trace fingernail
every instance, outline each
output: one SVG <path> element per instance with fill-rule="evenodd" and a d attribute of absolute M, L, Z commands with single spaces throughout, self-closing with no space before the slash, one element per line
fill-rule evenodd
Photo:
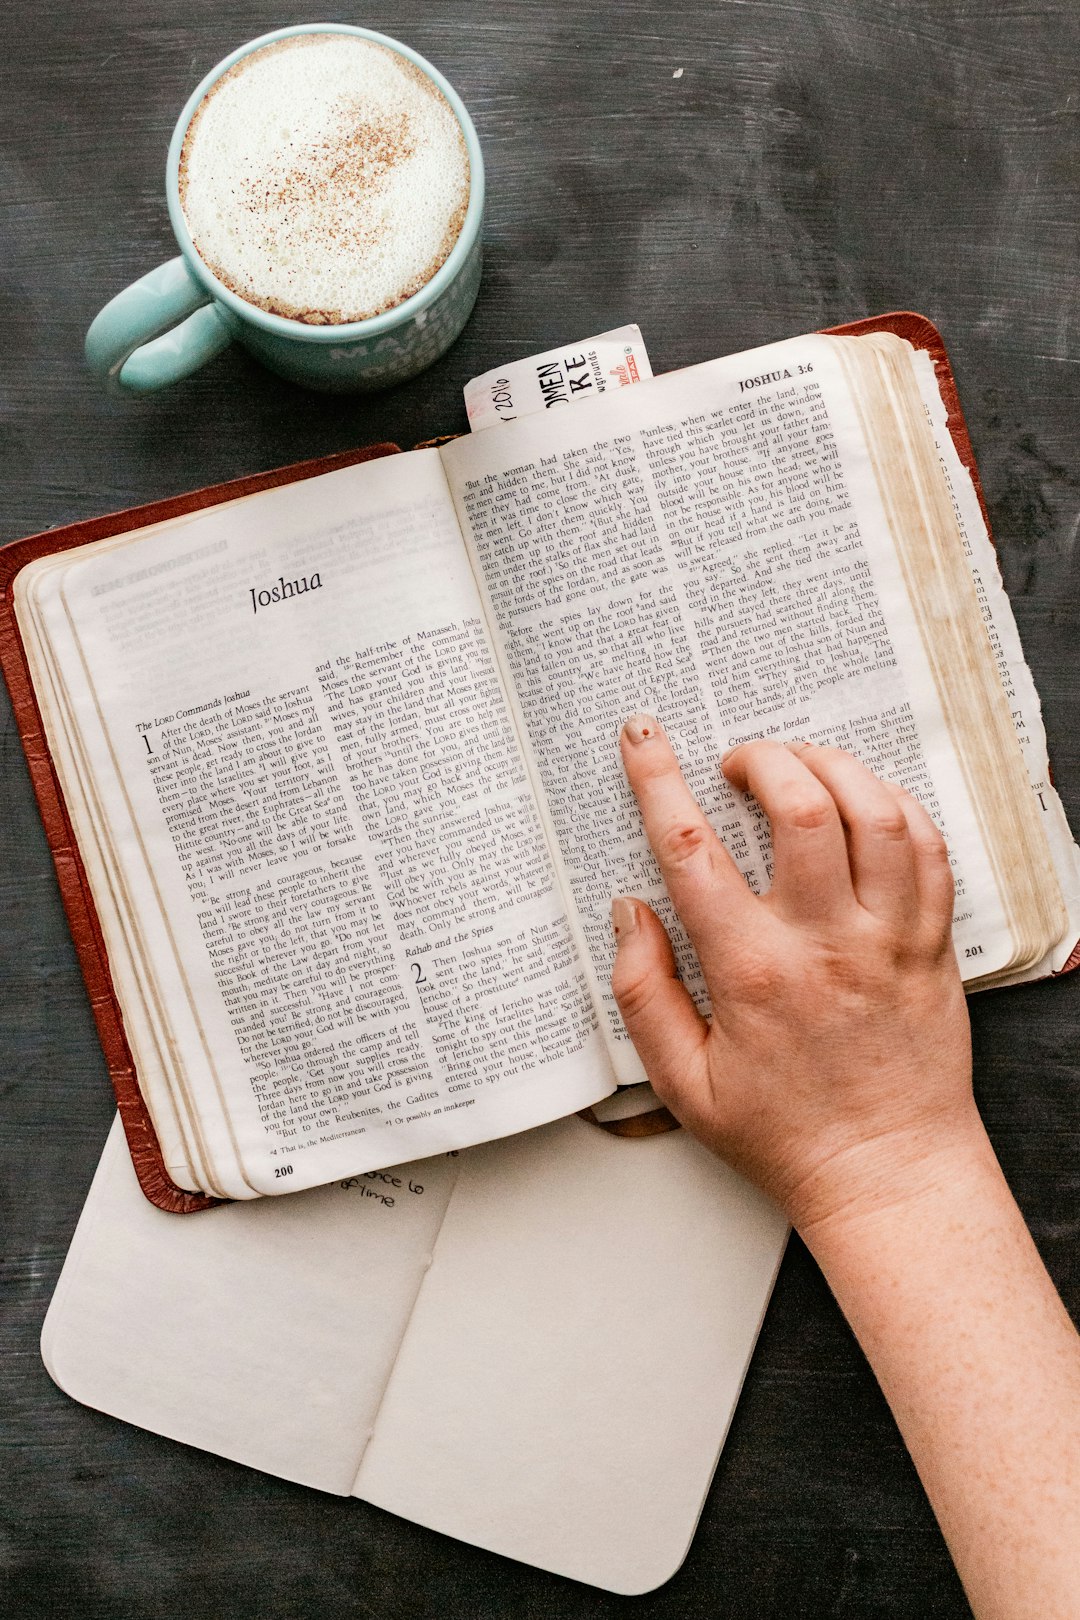
<path fill-rule="evenodd" d="M 811 746 L 804 742 L 797 740 L 789 740 L 784 743 L 785 748 L 792 753 L 797 754 Z"/>
<path fill-rule="evenodd" d="M 611 918 L 613 930 L 617 940 L 622 940 L 637 928 L 638 924 L 636 904 L 631 898 L 621 896 L 613 898 L 611 905 Z"/>
<path fill-rule="evenodd" d="M 631 744 L 639 744 L 653 737 L 662 735 L 663 731 L 658 721 L 652 715 L 640 713 L 628 718 L 623 727 L 623 734 Z"/>

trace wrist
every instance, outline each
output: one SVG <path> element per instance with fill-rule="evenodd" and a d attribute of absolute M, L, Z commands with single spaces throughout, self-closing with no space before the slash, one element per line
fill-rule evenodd
<path fill-rule="evenodd" d="M 904 1219 L 965 1184 L 983 1181 L 988 1170 L 1000 1179 L 1000 1170 L 974 1101 L 949 1116 L 889 1130 L 840 1147 L 806 1175 L 786 1200 L 788 1216 L 808 1247 L 824 1266 L 823 1255 L 886 1223 Z"/>

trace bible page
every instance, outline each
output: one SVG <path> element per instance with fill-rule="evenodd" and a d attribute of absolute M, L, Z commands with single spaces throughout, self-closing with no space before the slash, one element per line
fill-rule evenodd
<path fill-rule="evenodd" d="M 168 1074 L 173 1055 L 153 991 L 153 980 L 136 932 L 119 873 L 105 856 L 111 841 L 78 731 L 65 701 L 53 650 L 47 639 L 39 639 L 29 626 L 37 627 L 35 594 L 46 573 L 41 569 L 24 598 L 24 645 L 56 772 L 64 787 L 64 801 L 94 898 L 103 937 L 109 940 L 109 970 L 125 1010 L 125 1027 L 132 1049 L 140 1052 L 139 1081 L 168 1176 L 186 1190 L 216 1192 L 213 1168 L 204 1158 L 173 1098 L 175 1087 Z"/>
<path fill-rule="evenodd" d="M 68 566 L 66 553 L 51 554 L 17 579 L 15 594 L 23 641 L 54 767 L 63 786 L 64 803 L 87 875 L 104 937 L 108 940 L 109 972 L 124 1010 L 125 1025 L 132 1049 L 139 1053 L 138 1083 L 152 1120 L 166 1172 L 177 1185 L 189 1191 L 219 1193 L 212 1167 L 203 1155 L 199 1133 L 174 1101 L 181 1084 L 166 1015 L 155 994 L 154 980 L 118 865 L 111 853 L 110 835 L 83 741 L 66 700 L 54 646 L 43 630 L 38 601 L 50 575 Z M 93 542 L 95 553 L 130 543 L 130 535 Z M 188 516 L 138 531 L 141 537 L 167 526 L 176 531 Z M 53 625 L 59 640 L 71 640 L 67 620 Z M 71 647 L 69 663 L 78 656 Z"/>
<path fill-rule="evenodd" d="M 635 709 L 656 713 L 670 735 L 691 786 L 754 891 L 765 889 L 772 873 L 767 821 L 754 801 L 732 791 L 717 769 L 723 751 L 759 735 L 838 744 L 917 796 L 942 828 L 951 851 L 956 888 L 954 941 L 963 969 L 984 975 L 1010 961 L 1012 938 L 968 787 L 959 766 L 893 545 L 854 401 L 829 338 L 809 336 L 675 373 L 587 404 L 456 441 L 441 451 L 540 788 L 537 794 L 550 823 L 622 1083 L 643 1077 L 608 987 L 613 951 L 608 913 L 612 895 L 625 892 L 649 899 L 670 929 L 681 973 L 703 1009 L 708 1002 L 699 967 L 668 900 L 621 769 L 617 745 L 619 726 Z"/>
<path fill-rule="evenodd" d="M 1080 938 L 1080 856 L 1060 799 L 1050 777 L 1047 742 L 1038 694 L 1022 648 L 1017 626 L 970 473 L 962 463 L 947 424 L 947 412 L 937 385 L 932 357 L 921 349 L 913 356 L 918 382 L 943 475 L 950 493 L 965 552 L 973 574 L 979 606 L 1025 761 L 1068 913 L 1067 931 L 1046 957 L 1015 977 L 1016 983 L 1062 970 Z"/>
<path fill-rule="evenodd" d="M 198 1121 L 218 1189 L 239 1197 L 294 1189 L 525 1128 L 584 1106 L 612 1089 L 609 1072 L 436 452 L 366 463 L 189 520 L 179 529 L 72 561 L 38 603 L 109 823 L 110 837 L 182 1063 L 184 1094 L 178 1109 Z"/>

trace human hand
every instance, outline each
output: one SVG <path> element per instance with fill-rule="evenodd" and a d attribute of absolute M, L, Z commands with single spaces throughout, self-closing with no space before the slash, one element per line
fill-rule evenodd
<path fill-rule="evenodd" d="M 622 896 L 612 904 L 618 946 L 611 984 L 626 1026 L 657 1094 L 688 1129 L 774 1197 L 801 1231 L 846 1210 L 886 1206 L 948 1172 L 949 1153 L 983 1135 L 972 1097 L 969 1023 L 950 935 L 953 886 L 944 840 L 918 802 L 837 749 L 761 740 L 742 745 L 723 758 L 722 771 L 734 788 L 753 793 L 771 821 L 775 875 L 767 895 L 755 897 L 690 793 L 663 729 L 650 716 L 635 716 L 620 738 L 625 769 L 672 900 L 701 962 L 712 1003 L 711 1021 L 702 1018 L 676 974 L 674 955 L 662 923 L 642 900 Z"/>
<path fill-rule="evenodd" d="M 700 959 L 712 1000 L 712 1020 L 703 1020 L 677 976 L 670 943 L 656 915 L 638 898 L 612 903 L 618 941 L 612 988 L 656 1092 L 689 1128 L 778 1200 L 810 1246 L 876 1372 L 926 1488 L 977 1616 L 1075 1616 L 1080 1564 L 1080 1346 L 1012 1198 L 973 1105 L 967 1012 L 950 936 L 952 883 L 944 842 L 922 808 L 839 750 L 757 741 L 730 752 L 721 767 L 732 786 L 753 793 L 770 818 L 775 878 L 767 895 L 754 897 L 691 795 L 662 729 L 647 716 L 636 716 L 622 731 L 623 759 L 668 889 Z"/>

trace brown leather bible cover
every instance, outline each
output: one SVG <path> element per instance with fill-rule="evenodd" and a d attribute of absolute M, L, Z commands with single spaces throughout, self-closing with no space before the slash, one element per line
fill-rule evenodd
<path fill-rule="evenodd" d="M 94 904 L 50 755 L 13 606 L 13 582 L 20 569 L 33 559 L 159 522 L 283 484 L 396 452 L 398 446 L 383 444 L 302 463 L 45 532 L 0 548 L 0 659 L 56 869 L 59 886 L 140 1185 L 148 1200 L 167 1212 L 187 1213 L 211 1207 L 219 1200 L 187 1192 L 174 1184 L 166 1173 L 160 1147 L 138 1085 Z M 927 318 L 912 312 L 896 312 L 827 329 L 834 335 L 855 335 L 889 330 L 931 355 L 957 453 L 970 472 L 989 532 L 986 507 L 950 364 L 939 332 Z M 1067 971 L 1080 963 L 1080 946 L 1062 970 Z"/>

